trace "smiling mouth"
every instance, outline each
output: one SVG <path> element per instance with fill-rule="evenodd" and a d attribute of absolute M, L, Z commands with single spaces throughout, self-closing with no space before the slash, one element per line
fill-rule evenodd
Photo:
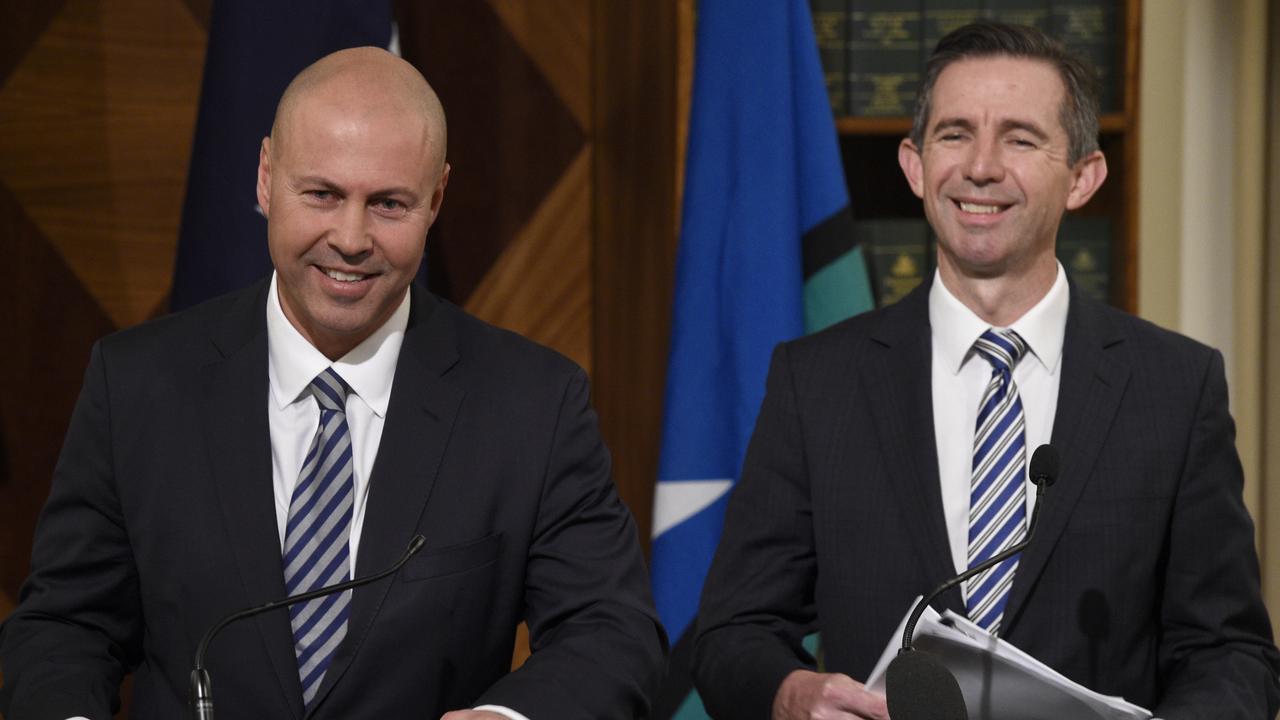
<path fill-rule="evenodd" d="M 956 200 L 955 203 L 962 212 L 981 215 L 995 215 L 1007 209 L 1011 205 L 983 203 L 968 201 L 962 201 Z"/>
<path fill-rule="evenodd" d="M 362 281 L 370 277 L 370 275 L 366 274 L 350 273 L 321 267 L 321 271 L 331 278 L 337 281 L 351 283 Z"/>

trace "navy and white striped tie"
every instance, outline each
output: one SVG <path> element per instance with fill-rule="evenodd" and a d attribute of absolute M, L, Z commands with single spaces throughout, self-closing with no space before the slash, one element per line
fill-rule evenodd
<path fill-rule="evenodd" d="M 345 400 L 350 388 L 330 367 L 315 378 L 308 388 L 320 406 L 319 427 L 305 460 L 290 504 L 284 546 L 284 574 L 287 594 L 297 594 L 350 579 L 349 543 L 354 495 L 354 484 L 351 439 L 345 415 Z M 336 649 L 346 634 L 352 593 L 347 591 L 291 606 L 290 611 L 294 642 L 305 704 L 310 707 Z"/>
<path fill-rule="evenodd" d="M 971 568 L 1020 541 L 1026 532 L 1025 483 L 1026 448 L 1024 412 L 1012 371 L 1027 349 L 1026 342 L 1012 330 L 987 330 L 974 344 L 975 351 L 992 365 L 992 375 L 980 404 L 976 425 L 971 478 L 968 548 L 968 564 Z M 1015 555 L 965 582 L 968 618 L 994 634 L 998 632 L 1020 556 Z"/>

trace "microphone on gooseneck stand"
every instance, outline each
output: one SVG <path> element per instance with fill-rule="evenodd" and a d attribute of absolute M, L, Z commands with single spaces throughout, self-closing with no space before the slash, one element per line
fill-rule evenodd
<path fill-rule="evenodd" d="M 190 706 L 194 720 L 214 720 L 210 678 L 204 663 L 207 649 L 213 638 L 226 626 L 234 622 L 264 613 L 371 583 L 395 573 L 425 544 L 425 538 L 419 534 L 411 539 L 403 555 L 390 567 L 376 574 L 321 588 L 267 603 L 260 606 L 239 611 L 225 617 L 209 629 L 202 638 L 197 649 L 194 668 L 190 676 Z"/>
<path fill-rule="evenodd" d="M 910 615 L 904 629 L 902 647 L 886 671 L 886 692 L 889 714 L 895 720 L 968 720 L 963 697 L 955 677 L 931 654 L 914 650 L 912 643 L 915 628 L 925 608 L 945 591 L 1023 551 L 1030 543 L 1034 535 L 1040 510 L 1047 498 L 1049 487 L 1056 481 L 1059 469 L 1059 455 L 1052 446 L 1045 444 L 1038 447 L 1032 457 L 1029 469 L 1030 480 L 1039 488 L 1026 537 L 1020 542 L 944 582 L 919 601 Z"/>

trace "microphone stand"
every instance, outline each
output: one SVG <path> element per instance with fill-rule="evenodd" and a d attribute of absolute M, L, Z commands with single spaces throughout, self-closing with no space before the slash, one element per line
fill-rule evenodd
<path fill-rule="evenodd" d="M 190 676 L 190 706 L 195 720 L 214 720 L 210 677 L 205 666 L 205 655 L 211 640 L 226 626 L 240 620 L 285 607 L 374 582 L 395 573 L 425 544 L 425 538 L 419 534 L 411 539 L 403 555 L 390 567 L 376 574 L 273 601 L 257 607 L 239 611 L 225 617 L 209 629 L 198 644 L 193 671 Z"/>
<path fill-rule="evenodd" d="M 941 594 L 947 590 L 979 574 L 1013 556 L 1028 547 L 1034 535 L 1040 510 L 1047 497 L 1049 487 L 1053 481 L 1052 475 L 1042 475 L 1031 478 L 1038 491 L 1026 537 L 1020 542 L 961 573 L 941 584 L 918 602 L 908 619 L 904 629 L 902 644 L 899 654 L 912 651 L 912 642 L 915 628 L 926 607 Z"/>
<path fill-rule="evenodd" d="M 1037 526 L 1039 512 L 1058 473 L 1058 453 L 1048 444 L 1038 447 L 1030 462 L 1030 476 L 1038 491 L 1026 537 L 1015 545 L 943 583 L 921 599 L 912 610 L 904 627 L 902 646 L 887 670 L 886 685 L 888 706 L 891 713 L 901 720 L 968 720 L 967 710 L 961 690 L 954 675 L 938 660 L 927 652 L 915 652 L 912 643 L 916 625 L 925 608 L 943 592 L 1022 551 L 1030 544 Z"/>

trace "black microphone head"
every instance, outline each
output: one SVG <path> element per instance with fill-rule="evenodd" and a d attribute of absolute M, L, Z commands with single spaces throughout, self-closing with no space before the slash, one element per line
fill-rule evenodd
<path fill-rule="evenodd" d="M 1059 470 L 1059 455 L 1055 448 L 1048 444 L 1042 444 L 1034 451 L 1030 464 L 1029 476 L 1033 483 L 1046 487 L 1052 486 L 1056 480 Z"/>
<path fill-rule="evenodd" d="M 942 663 L 929 653 L 917 650 L 901 652 L 890 664 L 886 674 L 886 697 L 890 717 L 894 720 L 969 720 L 962 693 L 954 676 Z"/>
<path fill-rule="evenodd" d="M 416 553 L 425 543 L 425 537 L 419 533 L 413 537 L 406 549 L 406 556 L 410 556 Z"/>

